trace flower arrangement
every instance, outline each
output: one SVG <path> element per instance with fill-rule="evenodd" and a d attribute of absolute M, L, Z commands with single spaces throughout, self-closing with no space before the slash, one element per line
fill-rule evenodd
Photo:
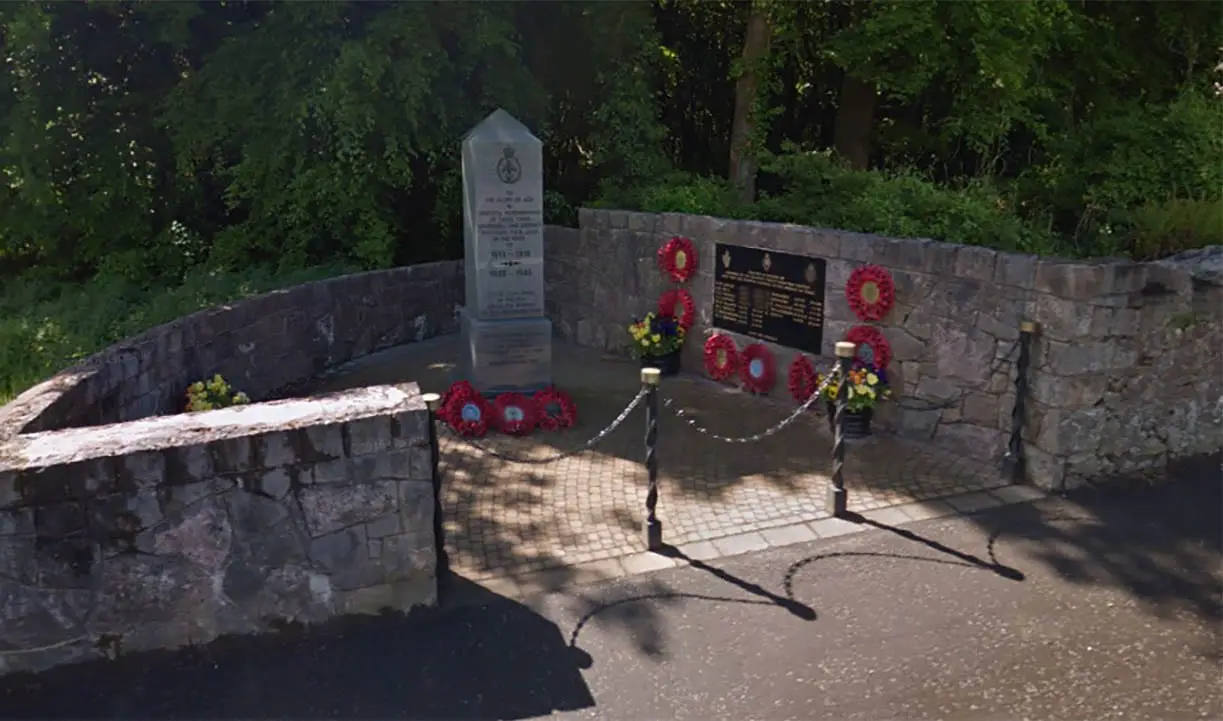
<path fill-rule="evenodd" d="M 862 412 L 874 408 L 880 401 L 890 399 L 891 393 L 887 381 L 886 371 L 863 362 L 856 361 L 849 372 L 849 383 L 847 403 L 847 410 L 852 413 Z M 823 396 L 830 404 L 835 403 L 840 385 L 839 370 L 833 372 L 833 380 L 824 389 Z M 822 382 L 822 378 L 818 378 L 817 385 Z"/>
<path fill-rule="evenodd" d="M 634 342 L 633 352 L 634 358 L 666 356 L 679 351 L 685 339 L 685 330 L 675 317 L 659 315 L 655 312 L 649 312 L 642 318 L 629 325 L 628 330 Z"/>
<path fill-rule="evenodd" d="M 196 412 L 224 408 L 237 405 L 245 405 L 250 403 L 250 399 L 244 392 L 236 392 L 220 374 L 216 374 L 210 381 L 198 381 L 188 386 L 186 395 L 187 399 L 186 412 Z"/>

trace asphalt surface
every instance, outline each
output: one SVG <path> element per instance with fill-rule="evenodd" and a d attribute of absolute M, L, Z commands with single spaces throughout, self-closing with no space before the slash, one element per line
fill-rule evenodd
<path fill-rule="evenodd" d="M 517 602 L 490 594 L 480 603 L 399 616 L 339 621 L 318 629 L 228 640 L 189 650 L 145 654 L 0 679 L 0 718 L 197 718 L 524 719 L 554 714 L 563 719 L 1034 719 L 1223 719 L 1223 640 L 1220 629 L 1223 486 L 1217 459 L 1184 473 L 1181 481 L 1151 489 L 1009 506 L 959 518 L 883 529 L 675 569 Z M 477 589 L 455 586 L 450 597 L 470 599 Z"/>

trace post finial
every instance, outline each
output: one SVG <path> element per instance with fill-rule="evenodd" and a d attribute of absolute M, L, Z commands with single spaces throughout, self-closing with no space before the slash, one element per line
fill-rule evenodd
<path fill-rule="evenodd" d="M 424 393 L 421 397 L 429 410 L 435 411 L 439 409 L 441 397 L 438 393 Z"/>
<path fill-rule="evenodd" d="M 854 356 L 856 349 L 856 344 L 848 341 L 841 341 L 836 343 L 835 350 L 835 355 L 839 358 L 851 358 Z"/>
<path fill-rule="evenodd" d="M 641 380 L 644 385 L 653 386 L 657 386 L 660 384 L 661 372 L 659 368 L 641 368 Z"/>

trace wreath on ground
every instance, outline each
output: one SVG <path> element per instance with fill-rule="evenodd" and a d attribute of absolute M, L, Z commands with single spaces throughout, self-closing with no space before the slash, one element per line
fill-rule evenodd
<path fill-rule="evenodd" d="M 553 431 L 571 428 L 576 424 L 576 406 L 568 394 L 554 387 L 551 387 L 538 391 L 533 395 L 539 427 L 547 431 Z"/>
<path fill-rule="evenodd" d="M 752 343 L 743 350 L 740 365 L 740 374 L 745 388 L 753 393 L 764 394 L 771 390 L 775 382 L 775 360 L 772 354 L 763 343 Z"/>
<path fill-rule="evenodd" d="M 878 265 L 866 265 L 853 270 L 846 284 L 846 297 L 851 309 L 859 319 L 866 321 L 879 321 L 894 307 L 895 291 L 893 280 L 888 271 Z"/>
<path fill-rule="evenodd" d="M 811 361 L 805 354 L 798 354 L 790 364 L 788 375 L 788 388 L 793 398 L 800 404 L 806 403 L 816 391 L 819 385 L 819 378 Z"/>
<path fill-rule="evenodd" d="M 666 291 L 660 296 L 658 306 L 658 316 L 675 318 L 679 326 L 686 331 L 692 327 L 695 319 L 695 305 L 692 297 L 686 289 L 680 288 L 675 288 Z"/>
<path fill-rule="evenodd" d="M 715 380 L 724 381 L 735 375 L 738 370 L 741 359 L 736 343 L 731 337 L 723 334 L 714 334 L 707 339 L 703 352 L 704 367 L 708 375 Z"/>
<path fill-rule="evenodd" d="M 877 328 L 870 326 L 856 326 L 847 333 L 845 340 L 855 344 L 855 357 L 878 369 L 885 369 L 889 367 L 892 356 L 890 345 L 881 331 Z"/>
<path fill-rule="evenodd" d="M 498 430 L 509 435 L 523 435 L 533 430 L 537 426 L 536 405 L 534 401 L 521 393 L 510 392 L 498 395 L 494 401 L 494 421 Z"/>
<path fill-rule="evenodd" d="M 661 269 L 676 283 L 684 283 L 691 279 L 695 272 L 697 265 L 697 256 L 692 242 L 686 238 L 677 236 L 672 238 L 658 250 L 658 261 Z"/>
<path fill-rule="evenodd" d="M 439 417 L 456 432 L 460 435 L 470 437 L 483 437 L 489 428 L 489 408 L 486 399 L 481 395 L 467 381 L 461 381 L 452 385 L 443 396 Z"/>

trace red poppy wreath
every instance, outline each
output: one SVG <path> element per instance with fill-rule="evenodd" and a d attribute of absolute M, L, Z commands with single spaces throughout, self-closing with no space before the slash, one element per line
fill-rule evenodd
<path fill-rule="evenodd" d="M 489 409 L 487 401 L 468 383 L 464 381 L 453 384 L 445 395 L 445 399 L 438 416 L 456 432 L 463 436 L 480 437 L 485 435 L 489 426 Z"/>
<path fill-rule="evenodd" d="M 661 269 L 676 283 L 685 283 L 694 275 L 697 265 L 697 256 L 692 242 L 686 238 L 677 236 L 672 238 L 658 250 L 658 261 Z"/>
<path fill-rule="evenodd" d="M 807 402 L 818 388 L 819 383 L 818 376 L 811 361 L 806 355 L 798 354 L 790 364 L 788 376 L 788 388 L 793 398 L 800 404 Z"/>
<path fill-rule="evenodd" d="M 879 321 L 894 307 L 895 291 L 892 276 L 883 268 L 876 265 L 867 265 L 855 269 L 851 274 L 846 284 L 846 296 L 851 309 L 859 319 L 866 321 Z"/>
<path fill-rule="evenodd" d="M 892 356 L 890 345 L 881 331 L 873 326 L 857 326 L 849 330 L 846 336 L 846 341 L 854 343 L 857 347 L 855 351 L 855 357 L 879 369 L 888 369 Z"/>
<path fill-rule="evenodd" d="M 666 291 L 660 296 L 658 306 L 658 316 L 663 317 L 673 317 L 685 331 L 692 327 L 695 317 L 695 307 L 694 302 L 689 292 L 682 288 L 675 288 Z"/>
<path fill-rule="evenodd" d="M 501 394 L 495 398 L 493 406 L 494 411 L 493 420 L 498 430 L 509 435 L 522 435 L 528 433 L 535 428 L 537 422 L 536 413 L 536 406 L 533 400 L 522 394 L 510 392 Z"/>
<path fill-rule="evenodd" d="M 533 397 L 539 427 L 548 431 L 564 430 L 573 427 L 576 422 L 576 406 L 568 394 L 554 387 L 550 387 L 534 393 Z"/>
<path fill-rule="evenodd" d="M 715 380 L 723 381 L 733 377 L 738 370 L 740 360 L 740 355 L 735 341 L 727 335 L 721 334 L 714 334 L 707 339 L 703 352 L 704 367 L 708 375 Z"/>
<path fill-rule="evenodd" d="M 740 374 L 745 388 L 751 392 L 761 394 L 769 392 L 775 383 L 775 358 L 763 343 L 754 343 L 749 345 L 743 350 L 740 365 Z"/>

